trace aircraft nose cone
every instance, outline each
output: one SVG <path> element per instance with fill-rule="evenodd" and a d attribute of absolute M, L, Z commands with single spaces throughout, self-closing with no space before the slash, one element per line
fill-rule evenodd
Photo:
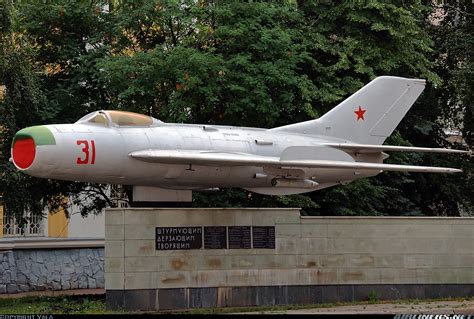
<path fill-rule="evenodd" d="M 26 170 L 32 165 L 35 160 L 37 152 L 36 150 L 38 146 L 45 145 L 55 145 L 56 143 L 55 139 L 51 131 L 45 126 L 33 126 L 21 130 L 16 133 L 13 140 L 11 150 L 13 162 L 16 167 L 21 170 Z"/>

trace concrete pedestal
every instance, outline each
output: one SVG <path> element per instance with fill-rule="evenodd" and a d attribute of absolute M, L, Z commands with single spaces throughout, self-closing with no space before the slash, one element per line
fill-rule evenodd
<path fill-rule="evenodd" d="M 263 209 L 169 209 L 124 208 L 106 210 L 105 270 L 107 307 L 111 309 L 148 310 L 188 308 L 321 303 L 343 301 L 368 300 L 369 296 L 380 300 L 389 299 L 457 297 L 474 295 L 474 218 L 398 217 L 301 217 L 298 209 L 267 208 Z"/>

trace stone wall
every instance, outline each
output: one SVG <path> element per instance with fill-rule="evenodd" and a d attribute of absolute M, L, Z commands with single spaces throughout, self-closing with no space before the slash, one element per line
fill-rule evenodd
<path fill-rule="evenodd" d="M 105 258 L 107 303 L 110 308 L 123 307 L 132 309 L 159 309 L 215 306 L 234 306 L 291 303 L 307 303 L 366 300 L 370 294 L 382 299 L 447 297 L 474 295 L 474 218 L 396 217 L 300 217 L 299 210 L 295 209 L 138 209 L 106 209 L 106 251 Z M 156 250 L 156 227 L 196 226 L 275 226 L 275 249 L 218 249 Z"/>
<path fill-rule="evenodd" d="M 0 251 L 0 294 L 48 290 L 91 289 L 104 288 L 104 248 L 69 248 L 67 249 L 29 249 Z"/>

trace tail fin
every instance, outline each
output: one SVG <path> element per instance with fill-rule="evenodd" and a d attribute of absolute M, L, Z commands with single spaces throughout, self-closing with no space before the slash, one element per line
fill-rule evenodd
<path fill-rule="evenodd" d="M 318 119 L 276 128 L 271 130 L 329 136 L 354 142 L 368 144 L 382 144 L 385 140 L 394 130 L 424 89 L 425 80 L 386 76 L 381 76 L 373 80 L 334 108 Z"/>

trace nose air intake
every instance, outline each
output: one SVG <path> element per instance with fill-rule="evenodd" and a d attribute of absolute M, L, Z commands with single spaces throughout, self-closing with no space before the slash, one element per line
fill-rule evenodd
<path fill-rule="evenodd" d="M 16 166 L 21 169 L 26 169 L 31 166 L 35 158 L 36 152 L 36 146 L 32 138 L 27 138 L 23 139 L 19 139 L 14 142 L 12 149 L 12 155 L 13 161 Z"/>
<path fill-rule="evenodd" d="M 34 126 L 23 129 L 16 133 L 13 140 L 11 150 L 13 162 L 16 167 L 21 170 L 26 170 L 32 165 L 36 157 L 36 147 L 43 145 L 55 145 L 56 143 L 55 139 L 51 131 L 46 126 Z"/>

